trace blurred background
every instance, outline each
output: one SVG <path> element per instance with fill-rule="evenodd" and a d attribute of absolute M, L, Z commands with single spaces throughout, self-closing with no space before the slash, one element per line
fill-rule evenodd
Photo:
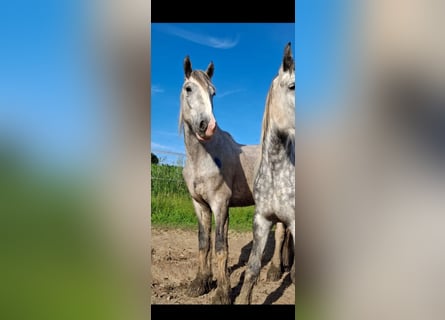
<path fill-rule="evenodd" d="M 150 137 L 150 1 L 69 1 L 41 0 L 6 2 L 0 11 L 0 225 L 1 317 L 7 319 L 115 319 L 147 318 L 149 313 L 150 187 L 149 145 Z M 308 319 L 445 319 L 445 273 L 445 183 L 444 170 L 445 138 L 445 44 L 443 39 L 445 0 L 306 1 L 296 2 L 297 133 L 297 240 L 296 244 L 301 274 L 296 296 L 307 300 L 301 313 Z"/>
<path fill-rule="evenodd" d="M 445 44 L 441 30 L 445 30 L 445 1 L 402 0 L 340 1 L 297 1 L 297 76 L 297 82 L 296 205 L 296 242 L 300 284 L 297 288 L 297 312 L 309 309 L 312 313 L 306 318 L 336 319 L 443 319 L 445 315 L 445 234 L 443 230 L 445 223 Z M 320 65 L 324 66 L 322 70 L 315 68 L 316 77 L 308 77 L 308 69 Z M 308 302 L 299 308 L 299 295 Z M 310 118 L 304 116 L 310 108 L 315 108 Z M 336 8 L 327 12 L 321 8 Z"/>
<path fill-rule="evenodd" d="M 149 182 L 150 6 L 150 1 L 63 1 L 42 0 L 3 2 L 0 11 L 0 213 L 0 231 L 1 319 L 147 319 L 149 315 L 149 245 L 150 233 L 149 204 L 150 186 Z"/>

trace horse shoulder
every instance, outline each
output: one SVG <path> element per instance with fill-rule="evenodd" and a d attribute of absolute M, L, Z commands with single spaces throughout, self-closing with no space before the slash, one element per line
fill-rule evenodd
<path fill-rule="evenodd" d="M 231 180 L 226 173 L 223 172 L 219 169 L 217 164 L 213 161 L 211 157 L 207 157 L 199 161 L 195 161 L 194 163 L 186 165 L 184 168 L 183 173 L 187 186 L 192 197 L 196 199 L 202 199 L 207 200 L 213 197 L 212 194 L 217 192 L 224 197 L 230 197 L 231 194 L 230 187 L 225 180 Z"/>

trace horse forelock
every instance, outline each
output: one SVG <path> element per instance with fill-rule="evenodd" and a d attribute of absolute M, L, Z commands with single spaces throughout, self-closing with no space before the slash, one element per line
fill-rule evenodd
<path fill-rule="evenodd" d="M 201 70 L 194 70 L 191 75 L 191 78 L 198 82 L 201 87 L 206 88 L 207 86 L 211 86 L 213 89 L 214 87 L 210 79 L 207 74 Z"/>

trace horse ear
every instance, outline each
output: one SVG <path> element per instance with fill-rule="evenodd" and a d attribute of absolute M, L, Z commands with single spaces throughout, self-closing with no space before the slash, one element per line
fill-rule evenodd
<path fill-rule="evenodd" d="M 294 66 L 294 61 L 292 55 L 291 48 L 291 44 L 292 43 L 288 42 L 285 48 L 284 53 L 282 67 L 283 67 L 283 71 L 285 72 L 292 69 L 291 68 Z"/>
<path fill-rule="evenodd" d="M 191 74 L 192 70 L 192 67 L 190 59 L 188 55 L 187 55 L 184 60 L 184 71 L 186 78 L 189 78 Z"/>
<path fill-rule="evenodd" d="M 213 61 L 211 61 L 208 66 L 206 72 L 207 76 L 208 74 L 209 79 L 211 79 L 214 73 L 214 66 Z"/>

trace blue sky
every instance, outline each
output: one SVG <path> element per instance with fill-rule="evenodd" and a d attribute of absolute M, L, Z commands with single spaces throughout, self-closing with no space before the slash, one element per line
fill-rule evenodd
<path fill-rule="evenodd" d="M 345 84 L 345 78 L 349 61 L 348 55 L 351 51 L 352 42 L 349 33 L 354 31 L 352 20 L 353 16 L 353 10 L 359 5 L 358 1 L 344 0 L 298 0 L 296 4 L 296 16 L 295 33 L 297 70 L 296 75 L 297 82 L 296 89 L 296 111 L 297 123 L 307 122 L 313 119 L 317 122 L 318 116 L 329 114 L 328 108 L 332 106 L 330 102 L 340 98 L 344 94 L 342 85 Z"/>
<path fill-rule="evenodd" d="M 215 72 L 213 78 L 217 93 L 214 99 L 214 113 L 220 127 L 229 132 L 239 142 L 245 144 L 255 144 L 259 141 L 265 98 L 272 79 L 278 72 L 285 44 L 290 40 L 296 64 L 297 85 L 296 94 L 296 122 L 315 120 L 319 114 L 327 114 L 328 103 L 340 95 L 342 53 L 341 49 L 347 49 L 347 38 L 342 37 L 348 25 L 346 17 L 348 6 L 344 0 L 327 1 L 323 0 L 298 1 L 296 8 L 296 23 L 213 23 L 151 24 L 151 147 L 154 152 L 166 150 L 171 152 L 184 153 L 183 136 L 178 134 L 179 96 L 184 77 L 182 64 L 185 56 L 190 55 L 193 68 L 204 69 L 212 59 L 215 65 Z M 158 153 L 167 162 L 174 162 L 176 157 Z"/>
<path fill-rule="evenodd" d="M 0 12 L 0 37 L 1 41 L 0 58 L 0 138 L 11 142 L 27 154 L 31 163 L 43 162 L 54 166 L 58 165 L 69 166 L 85 160 L 97 148 L 99 135 L 100 119 L 98 104 L 97 70 L 93 66 L 89 54 L 88 37 L 91 25 L 91 11 L 85 1 L 64 1 L 47 0 L 43 1 L 8 1 L 3 3 Z"/>
<path fill-rule="evenodd" d="M 251 23 L 237 24 L 225 23 L 201 24 L 197 23 L 175 24 L 162 24 L 151 24 L 151 94 L 151 147 L 154 152 L 161 150 L 184 153 L 184 145 L 183 136 L 178 133 L 179 97 L 184 78 L 183 63 L 184 56 L 189 55 L 194 69 L 206 69 L 211 59 L 216 67 L 212 81 L 216 87 L 216 95 L 214 99 L 214 113 L 220 128 L 231 133 L 235 140 L 244 144 L 257 144 L 259 140 L 265 100 L 271 81 L 278 71 L 286 43 L 290 41 L 295 53 L 295 25 L 288 23 Z M 161 158 L 168 155 L 160 154 Z"/>
<path fill-rule="evenodd" d="M 178 131 L 179 94 L 183 79 L 182 61 L 189 54 L 194 68 L 205 68 L 212 59 L 215 64 L 214 84 L 218 90 L 214 101 L 214 112 L 220 126 L 231 133 L 238 142 L 248 144 L 258 143 L 266 93 L 272 79 L 277 73 L 285 44 L 290 40 L 297 63 L 297 121 L 302 121 L 319 110 L 318 101 L 326 98 L 331 91 L 336 80 L 333 59 L 340 43 L 338 35 L 345 6 L 342 0 L 296 1 L 296 24 L 193 24 L 151 25 L 151 79 L 152 83 L 151 126 L 152 149 L 165 149 L 175 152 L 184 152 L 183 140 Z M 30 151 L 30 159 L 59 164 L 75 163 L 96 152 L 102 143 L 103 121 L 109 113 L 106 100 L 111 98 L 109 91 L 101 92 L 104 82 L 99 77 L 91 40 L 97 18 L 89 1 L 68 1 L 42 0 L 4 2 L 0 11 L 0 137 Z M 147 20 L 146 31 L 150 31 Z"/>

